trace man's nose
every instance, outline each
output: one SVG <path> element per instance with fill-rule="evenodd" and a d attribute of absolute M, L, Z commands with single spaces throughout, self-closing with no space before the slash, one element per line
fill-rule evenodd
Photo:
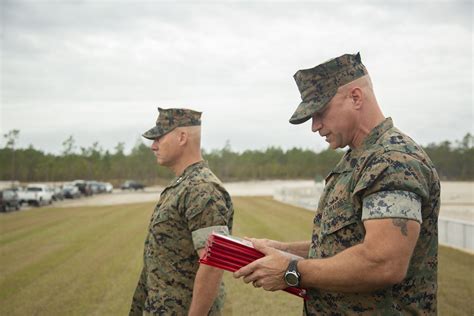
<path fill-rule="evenodd" d="M 322 127 L 322 123 L 321 119 L 319 115 L 315 114 L 312 118 L 312 131 L 315 132 L 319 131 Z"/>
<path fill-rule="evenodd" d="M 151 147 L 152 150 L 157 150 L 158 148 L 158 141 L 159 140 L 155 139 L 152 144 Z"/>

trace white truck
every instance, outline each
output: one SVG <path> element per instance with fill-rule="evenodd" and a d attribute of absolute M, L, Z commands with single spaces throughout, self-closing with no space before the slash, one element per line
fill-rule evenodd
<path fill-rule="evenodd" d="M 21 198 L 22 202 L 38 206 L 49 204 L 51 204 L 53 199 L 53 192 L 48 185 L 44 184 L 29 184 L 23 193 Z"/>

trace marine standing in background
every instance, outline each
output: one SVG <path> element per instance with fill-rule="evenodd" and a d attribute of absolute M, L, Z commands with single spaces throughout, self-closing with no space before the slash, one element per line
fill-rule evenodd
<path fill-rule="evenodd" d="M 222 280 L 222 270 L 205 265 L 200 265 L 198 259 L 204 249 L 207 238 L 213 231 L 229 234 L 232 228 L 233 214 L 233 205 L 230 197 L 220 181 L 212 172 L 202 159 L 200 146 L 201 132 L 201 112 L 185 109 L 159 109 L 159 115 L 155 126 L 142 135 L 153 142 L 151 148 L 159 164 L 172 170 L 176 177 L 162 192 L 151 219 L 144 247 L 144 265 L 133 298 L 130 315 L 220 315 L 225 295 Z"/>
<path fill-rule="evenodd" d="M 358 54 L 346 54 L 312 68 L 298 71 L 294 76 L 302 97 L 302 101 L 291 118 L 289 123 L 300 124 L 312 118 L 312 131 L 325 138 L 332 149 L 348 147 L 350 148 L 326 178 L 324 190 L 315 213 L 312 240 L 289 243 L 263 239 L 253 239 L 255 247 L 267 255 L 235 272 L 234 277 L 243 277 L 244 281 L 267 290 L 276 290 L 291 286 L 300 286 L 308 289 L 309 299 L 305 304 L 305 315 L 429 315 L 436 314 L 437 304 L 438 218 L 440 203 L 440 185 L 438 175 L 431 161 L 421 147 L 394 126 L 391 118 L 385 118 L 376 100 L 369 75 Z M 295 261 L 283 256 L 275 248 L 303 256 L 303 260 Z M 400 91 L 400 104 L 404 95 Z"/>

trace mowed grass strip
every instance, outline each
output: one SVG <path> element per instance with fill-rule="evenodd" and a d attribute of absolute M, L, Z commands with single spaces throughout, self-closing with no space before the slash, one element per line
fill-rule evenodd
<path fill-rule="evenodd" d="M 438 309 L 439 315 L 474 315 L 474 305 L 473 301 L 474 295 L 474 254 L 462 251 L 449 247 L 440 247 L 439 256 L 438 285 L 438 294 L 439 300 Z"/>
<path fill-rule="evenodd" d="M 290 206 L 276 201 L 269 197 L 235 197 L 233 200 L 235 209 L 233 235 L 289 241 L 307 240 L 311 238 L 313 213 L 303 209 Z M 224 315 L 296 315 L 301 316 L 303 308 L 303 299 L 282 291 L 272 292 L 267 292 L 261 289 L 255 289 L 252 285 L 246 284 L 241 280 L 234 279 L 231 273 L 225 272 L 224 279 L 227 290 L 227 299 Z"/>
<path fill-rule="evenodd" d="M 154 203 L 142 203 L 99 207 L 55 208 L 43 208 L 8 214 L 0 215 L 0 315 L 126 315 L 142 264 L 143 244 Z M 302 209 L 277 202 L 269 197 L 235 197 L 234 235 L 275 239 L 287 241 L 305 240 L 311 237 L 313 213 Z M 439 282 L 439 315 L 472 315 L 473 277 L 474 255 L 450 248 L 440 247 Z M 285 292 L 266 292 L 234 279 L 230 273 L 226 272 L 227 302 L 224 315 L 302 315 L 302 300 Z"/>
<path fill-rule="evenodd" d="M 20 266 L 20 269 L 10 268 L 10 273 L 2 275 L 0 286 L 0 314 L 5 315 L 110 315 L 125 314 L 138 276 L 147 224 L 153 208 L 153 203 L 100 207 L 82 207 L 66 209 L 54 208 L 35 209 L 27 212 L 10 214 L 0 217 L 2 236 L 9 239 L 5 231 L 15 234 L 9 226 L 28 227 L 32 230 L 37 230 L 36 226 L 29 226 L 35 216 L 47 218 L 48 213 L 54 226 L 44 223 L 45 231 L 33 234 L 24 234 L 24 238 L 14 239 L 9 243 L 0 246 L 0 268 Z"/>

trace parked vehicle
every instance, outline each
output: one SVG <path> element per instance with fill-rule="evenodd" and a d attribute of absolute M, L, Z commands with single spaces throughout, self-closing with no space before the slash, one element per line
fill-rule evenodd
<path fill-rule="evenodd" d="M 105 192 L 108 193 L 112 193 L 113 191 L 113 185 L 110 183 L 104 183 L 105 185 Z"/>
<path fill-rule="evenodd" d="M 128 180 L 124 182 L 121 187 L 122 190 L 144 190 L 145 186 L 143 184 L 133 180 Z"/>
<path fill-rule="evenodd" d="M 89 196 L 93 194 L 90 184 L 83 180 L 75 180 L 74 179 L 73 184 L 77 186 L 82 195 L 87 196 Z"/>
<path fill-rule="evenodd" d="M 99 186 L 97 182 L 95 181 L 86 181 L 86 182 L 89 186 L 92 192 L 92 194 L 96 194 L 100 193 L 99 190 Z"/>
<path fill-rule="evenodd" d="M 7 190 L 0 191 L 0 211 L 4 212 L 9 210 L 10 209 L 19 210 L 20 208 L 20 201 L 18 197 L 18 194 L 13 190 L 5 189 Z"/>
<path fill-rule="evenodd" d="M 89 185 L 93 193 L 93 194 L 97 194 L 104 193 L 105 191 L 105 186 L 102 182 L 94 181 L 86 181 Z"/>
<path fill-rule="evenodd" d="M 26 187 L 25 197 L 24 198 L 28 204 L 39 206 L 46 204 L 51 204 L 53 200 L 53 195 L 51 191 L 47 185 L 43 184 L 31 184 Z"/>
<path fill-rule="evenodd" d="M 59 187 L 54 187 L 56 188 L 52 188 L 51 191 L 53 195 L 52 197 L 54 201 L 59 201 L 64 199 L 63 190 Z"/>
<path fill-rule="evenodd" d="M 63 192 L 64 198 L 71 199 L 79 198 L 81 197 L 81 193 L 76 185 L 72 184 L 67 184 L 63 185 Z"/>
<path fill-rule="evenodd" d="M 99 192 L 102 193 L 106 193 L 106 187 L 105 183 L 101 182 L 98 182 Z"/>
<path fill-rule="evenodd" d="M 28 195 L 25 189 L 26 188 L 20 187 L 15 187 L 11 189 L 11 190 L 17 193 L 19 201 L 20 204 L 27 203 L 26 196 Z"/>

